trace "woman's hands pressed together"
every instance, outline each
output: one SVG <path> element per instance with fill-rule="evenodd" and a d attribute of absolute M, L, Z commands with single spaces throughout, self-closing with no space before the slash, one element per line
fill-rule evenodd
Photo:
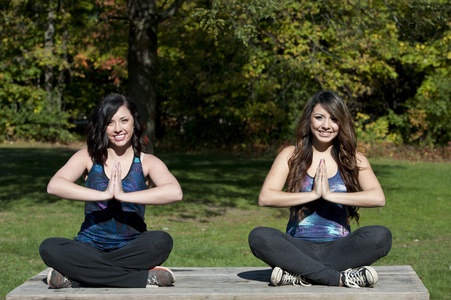
<path fill-rule="evenodd" d="M 119 201 L 121 196 L 124 192 L 122 187 L 122 183 L 121 179 L 122 175 L 121 165 L 119 161 L 115 161 L 115 162 L 112 169 L 109 183 L 107 188 L 105 192 L 108 194 L 108 199 L 115 199 Z"/>
<path fill-rule="evenodd" d="M 359 156 L 361 168 L 359 175 L 359 183 L 362 191 L 355 192 L 339 193 L 330 191 L 325 160 L 321 159 L 316 172 L 312 190 L 315 196 L 315 200 L 321 198 L 327 201 L 339 204 L 352 206 L 365 207 L 379 207 L 385 205 L 385 197 L 382 189 L 367 159 L 360 155 Z"/>
<path fill-rule="evenodd" d="M 321 198 L 321 197 L 325 200 L 329 200 L 328 197 L 331 193 L 329 186 L 329 182 L 327 177 L 327 173 L 326 164 L 324 159 L 321 159 L 319 164 L 317 168 L 314 182 L 313 186 L 312 191 L 316 195 L 317 199 Z"/>

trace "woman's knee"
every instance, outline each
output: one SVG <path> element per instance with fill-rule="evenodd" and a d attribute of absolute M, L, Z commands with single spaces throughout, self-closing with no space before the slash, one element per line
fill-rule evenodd
<path fill-rule="evenodd" d="M 267 227 L 257 227 L 252 230 L 249 235 L 248 239 L 249 245 L 251 249 L 262 249 L 266 248 L 271 241 L 274 240 L 273 236 L 278 234 L 281 232 L 276 229 Z"/>
<path fill-rule="evenodd" d="M 392 236 L 391 231 L 387 228 L 383 226 L 379 225 L 374 225 L 370 226 L 367 226 L 357 229 L 361 231 L 360 235 L 365 239 L 360 242 L 364 243 L 365 240 L 368 245 L 370 247 L 378 252 L 380 257 L 386 256 L 389 252 L 391 248 L 392 242 Z"/>
<path fill-rule="evenodd" d="M 375 227 L 374 240 L 374 242 L 378 248 L 382 250 L 383 254 L 383 256 L 387 255 L 391 249 L 392 243 L 392 234 L 390 230 L 386 227 L 378 225 L 373 227 Z"/>
<path fill-rule="evenodd" d="M 44 240 L 39 247 L 39 251 L 40 255 L 44 262 L 48 265 L 53 263 L 53 258 L 57 257 L 61 255 L 61 247 L 59 247 L 63 244 L 64 240 L 60 238 L 49 238 L 45 240 Z"/>
<path fill-rule="evenodd" d="M 149 243 L 148 242 L 149 247 L 154 248 L 161 249 L 165 249 L 165 251 L 172 251 L 173 245 L 173 240 L 172 236 L 168 233 L 164 231 L 147 231 L 142 234 L 142 238 L 144 238 L 148 239 Z"/>

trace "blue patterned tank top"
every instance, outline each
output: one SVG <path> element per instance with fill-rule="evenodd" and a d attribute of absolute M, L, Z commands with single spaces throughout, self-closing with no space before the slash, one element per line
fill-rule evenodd
<path fill-rule="evenodd" d="M 145 205 L 128 203 L 121 203 L 113 199 L 109 201 L 85 202 L 85 219 L 75 240 L 89 244 L 101 250 L 112 250 L 120 248 L 128 244 L 145 231 L 147 226 L 144 221 Z M 127 175 L 122 181 L 123 192 L 132 192 L 147 189 L 146 181 L 144 176 L 140 159 L 136 156 Z M 94 163 L 92 167 L 84 186 L 101 191 L 105 191 L 109 182 L 102 165 Z"/>
<path fill-rule="evenodd" d="M 314 241 L 331 241 L 345 236 L 350 233 L 350 227 L 348 221 L 348 215 L 347 206 L 334 203 L 321 199 L 303 205 L 290 208 L 290 218 L 286 230 L 288 235 L 305 240 Z M 328 179 L 331 192 L 340 192 L 347 193 L 346 187 L 338 170 L 333 177 Z M 308 175 L 304 179 L 301 191 L 306 192 L 312 191 L 314 180 L 315 179 Z"/>

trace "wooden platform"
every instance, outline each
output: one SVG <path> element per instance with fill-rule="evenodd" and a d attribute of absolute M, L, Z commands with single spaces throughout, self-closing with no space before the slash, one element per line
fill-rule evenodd
<path fill-rule="evenodd" d="M 429 299 L 429 293 L 413 269 L 409 266 L 381 266 L 375 268 L 379 276 L 379 282 L 375 287 L 356 289 L 352 288 L 320 286 L 302 287 L 289 286 L 275 287 L 269 284 L 271 269 L 267 268 L 228 268 L 224 267 L 210 268 L 170 268 L 174 271 L 176 278 L 175 286 L 168 287 L 154 287 L 138 289 L 103 288 L 79 288 L 51 289 L 46 284 L 46 276 L 49 269 L 43 271 L 12 291 L 6 296 L 6 300 L 25 299 L 101 299 L 109 300 L 120 299 L 132 300 L 137 299 L 200 299 L 204 298 L 225 299 L 291 299 L 295 298 L 312 299 L 394 299 L 398 300 Z"/>

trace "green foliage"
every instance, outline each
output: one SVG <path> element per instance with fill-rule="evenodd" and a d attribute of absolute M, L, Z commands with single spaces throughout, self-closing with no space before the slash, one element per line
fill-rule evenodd
<path fill-rule="evenodd" d="M 284 1 L 270 0 L 255 0 L 235 1 L 220 0 L 218 1 L 213 1 L 211 7 L 196 7 L 194 17 L 200 21 L 200 27 L 216 40 L 220 39 L 220 34 L 229 34 L 226 32 L 230 32 L 246 46 L 255 39 L 258 33 L 255 23 L 262 19 L 271 18 L 276 10 L 283 6 L 285 3 Z"/>
<path fill-rule="evenodd" d="M 174 145 L 184 145 L 184 148 L 215 147 L 239 150 L 262 149 L 291 140 L 296 122 L 307 99 L 319 89 L 334 90 L 345 98 L 354 115 L 358 113 L 368 116 L 368 120 L 356 119 L 362 127 L 359 135 L 366 142 L 378 140 L 420 145 L 445 145 L 451 140 L 449 123 L 450 113 L 451 7 L 446 0 L 384 1 L 292 1 L 260 0 L 220 1 L 186 1 L 175 16 L 158 25 L 158 74 L 150 74 L 158 83 L 158 120 L 157 137 Z M 38 107 L 30 107 L 29 111 L 61 112 L 57 118 L 70 119 L 87 116 L 97 100 L 110 92 L 126 92 L 128 37 L 129 23 L 125 0 L 56 2 L 20 0 L 7 2 L 0 18 L 0 81 L 7 92 L 0 95 L 0 104 L 16 115 L 16 110 L 8 98 L 18 99 L 26 95 L 40 99 Z M 43 41 L 49 21 L 49 11 L 55 15 L 55 36 L 51 47 L 45 47 Z M 44 96 L 46 70 L 53 69 L 53 90 Z M 38 122 L 49 122 L 48 127 L 58 130 L 71 129 L 63 124 L 49 125 L 54 121 L 43 118 Z M 27 130 L 18 130 L 13 134 L 21 134 Z M 61 131 L 58 140 L 67 135 Z M 3 132 L 7 122 L 2 120 Z"/>
<path fill-rule="evenodd" d="M 430 145 L 434 143 L 445 144 L 451 140 L 451 88 L 451 76 L 437 72 L 436 74 L 426 77 L 416 96 L 412 101 L 408 102 L 410 115 L 410 123 L 416 134 L 412 138 L 413 141 L 417 141 L 421 144 Z"/>
<path fill-rule="evenodd" d="M 0 112 L 0 141 L 9 140 L 13 140 L 19 138 L 30 140 L 58 142 L 66 142 L 74 139 L 69 131 L 72 126 L 68 123 L 68 119 L 66 113 L 48 111 L 46 107 L 46 94 L 43 90 L 11 84 L 9 85 L 5 84 L 4 89 L 0 91 L 0 99 L 6 99 L 6 103 L 2 103 L 2 109 Z"/>
<path fill-rule="evenodd" d="M 72 140 L 73 136 L 70 131 L 75 129 L 70 120 L 86 115 L 95 103 L 106 93 L 120 90 L 121 82 L 126 76 L 125 67 L 125 58 L 127 46 L 117 35 L 124 36 L 124 26 L 111 27 L 107 21 L 113 9 L 123 13 L 124 2 L 114 4 L 112 8 L 106 5 L 94 6 L 91 1 L 62 2 L 34 1 L 9 1 L 1 13 L 0 30 L 2 37 L 0 44 L 0 83 L 2 87 L 0 99 L 2 121 L 0 123 L 0 140 L 28 139 L 41 141 L 64 142 Z M 55 13 L 55 35 L 50 48 L 43 43 L 49 21 L 49 12 Z M 53 79 L 49 81 L 53 88 L 49 93 L 45 91 L 45 78 L 49 69 Z"/>
<path fill-rule="evenodd" d="M 357 113 L 356 118 L 355 125 L 355 129 L 358 141 L 363 143 L 374 144 L 383 142 L 386 143 L 400 143 L 400 138 L 395 134 L 389 132 L 389 122 L 387 117 L 381 117 L 374 121 L 370 121 L 370 116 L 361 113 Z"/>
<path fill-rule="evenodd" d="M 231 139 L 218 140 L 217 132 L 222 138 L 232 132 L 233 144 L 262 145 L 291 140 L 295 124 L 305 101 L 318 89 L 334 90 L 343 95 L 357 118 L 359 138 L 366 143 L 436 143 L 444 145 L 449 141 L 449 130 L 435 119 L 446 120 L 447 114 L 438 112 L 446 107 L 447 92 L 444 88 L 449 80 L 449 24 L 450 8 L 440 1 L 396 1 L 374 2 L 348 1 L 344 3 L 333 1 L 268 1 L 264 2 L 256 1 L 215 1 L 204 7 L 190 3 L 171 24 L 170 30 L 162 34 L 160 58 L 163 65 L 175 64 L 176 72 L 171 68 L 162 69 L 162 84 L 173 82 L 164 89 L 161 110 L 168 113 L 163 124 L 179 124 L 179 128 L 164 127 L 172 137 L 189 136 L 189 141 L 211 145 L 226 143 L 230 146 Z M 234 118 L 225 118 L 230 126 L 217 131 L 218 111 L 222 118 L 232 109 Z M 188 39 L 185 43 L 166 38 L 181 32 Z M 207 125 L 215 131 L 212 136 L 199 133 Z M 189 105 L 203 112 L 201 118 L 190 112 Z M 190 123 L 199 121 L 200 126 L 183 126 L 182 117 Z M 173 92 L 181 82 L 181 89 L 177 96 Z M 196 10 L 195 14 L 188 17 L 190 10 Z M 207 33 L 207 37 L 202 36 L 201 29 Z M 361 119 L 362 115 L 368 116 L 368 120 Z M 205 74 L 201 80 L 199 74 Z"/>
<path fill-rule="evenodd" d="M 211 36 L 205 34 L 203 26 L 209 20 L 196 21 L 202 16 L 190 14 L 194 3 L 187 3 L 175 17 L 160 26 L 160 30 L 166 32 L 160 36 L 159 59 L 164 68 L 160 68 L 159 81 L 159 94 L 162 95 L 159 107 L 162 127 L 165 131 L 160 133 L 160 137 L 164 135 L 165 141 L 172 140 L 173 146 L 191 149 L 208 146 L 245 151 L 262 151 L 272 144 L 291 139 L 293 125 L 299 116 L 300 108 L 314 87 L 303 81 L 298 81 L 296 77 L 303 77 L 302 73 L 292 69 L 287 63 L 279 61 L 273 56 L 268 56 L 264 49 L 252 45 L 246 46 L 241 39 L 236 37 L 236 32 L 228 30 L 219 30 Z M 231 17 L 223 21 L 227 24 L 232 23 L 238 27 L 247 11 L 242 4 L 243 11 L 235 11 Z M 247 41 L 256 42 L 248 36 Z M 238 5 L 231 2 L 223 5 Z M 302 95 L 299 100 L 293 98 Z M 237 23 L 233 23 L 232 16 Z"/>

